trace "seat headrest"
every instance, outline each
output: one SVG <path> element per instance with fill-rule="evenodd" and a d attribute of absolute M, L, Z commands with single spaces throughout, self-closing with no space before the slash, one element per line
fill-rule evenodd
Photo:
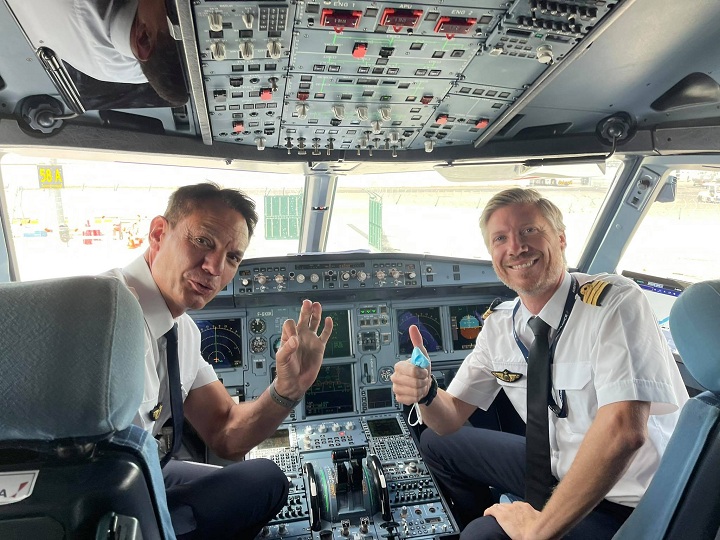
<path fill-rule="evenodd" d="M 683 362 L 692 376 L 705 388 L 715 393 L 720 393 L 720 279 L 695 283 L 687 288 L 673 305 L 670 315 L 670 327 L 673 338 Z"/>
<path fill-rule="evenodd" d="M 84 438 L 97 437 L 128 427 L 136 414 L 142 399 L 144 380 L 144 322 L 141 308 L 132 293 L 116 278 L 84 276 L 28 282 L 0 284 L 0 440 L 51 440 L 80 437 Z"/>

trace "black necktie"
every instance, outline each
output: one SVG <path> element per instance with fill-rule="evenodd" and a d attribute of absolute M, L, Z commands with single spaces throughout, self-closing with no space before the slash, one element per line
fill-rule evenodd
<path fill-rule="evenodd" d="M 178 354 L 178 345 L 177 324 L 175 324 L 165 335 L 167 342 L 166 349 L 168 378 L 173 431 L 173 440 L 172 447 L 163 457 L 161 461 L 163 467 L 179 449 L 181 444 L 183 423 L 184 419 L 182 395 Z"/>
<path fill-rule="evenodd" d="M 556 481 L 551 472 L 551 462 L 549 438 L 548 403 L 551 388 L 550 367 L 549 325 L 537 316 L 529 319 L 528 324 L 533 331 L 535 338 L 529 350 L 528 361 L 527 390 L 526 465 L 526 489 L 525 498 L 536 510 L 541 510 L 550 496 Z"/>

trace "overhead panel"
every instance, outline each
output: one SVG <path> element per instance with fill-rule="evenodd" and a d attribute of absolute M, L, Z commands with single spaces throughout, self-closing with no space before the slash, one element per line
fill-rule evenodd
<path fill-rule="evenodd" d="M 542 0 L 491 1 L 456 0 L 448 2 L 283 2 L 222 2 L 197 0 L 193 5 L 202 75 L 213 140 L 266 147 L 286 148 L 290 154 L 322 156 L 340 150 L 362 153 L 387 152 L 394 154 L 405 149 L 433 149 L 438 146 L 470 145 L 520 98 L 544 72 L 561 61 L 614 5 L 601 0 L 554 2 Z"/>

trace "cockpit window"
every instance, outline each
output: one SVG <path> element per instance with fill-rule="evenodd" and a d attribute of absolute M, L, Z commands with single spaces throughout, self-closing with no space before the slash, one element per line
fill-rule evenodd
<path fill-rule="evenodd" d="M 720 173 L 703 170 L 683 170 L 669 171 L 668 178 L 674 179 L 675 198 L 666 202 L 657 201 L 653 203 L 639 226 L 618 265 L 618 270 L 626 270 L 692 282 L 717 278 L 720 265 L 720 251 L 716 235 L 720 230 Z"/>
<path fill-rule="evenodd" d="M 373 252 L 402 252 L 488 260 L 489 256 L 480 234 L 478 220 L 483 207 L 494 193 L 512 186 L 534 187 L 558 205 L 564 213 L 568 239 L 567 258 L 569 266 L 576 266 L 620 163 L 592 169 L 534 168 L 510 167 L 508 175 L 487 174 L 472 168 L 440 173 L 433 169 L 410 172 L 393 172 L 391 165 L 384 174 L 338 176 L 336 193 L 329 208 L 316 208 L 305 196 L 305 176 L 300 174 L 275 174 L 202 167 L 37 158 L 7 153 L 0 162 L 0 169 L 15 256 L 21 280 L 96 273 L 127 264 L 146 249 L 149 221 L 164 210 L 170 193 L 178 186 L 209 180 L 226 187 L 238 187 L 255 200 L 260 220 L 245 258 L 282 256 L 299 252 L 303 231 L 328 236 L 325 251 L 367 250 Z M 303 226 L 303 218 L 326 210 L 331 217 L 326 231 Z"/>
<path fill-rule="evenodd" d="M 437 255 L 461 258 L 490 259 L 479 229 L 479 218 L 484 206 L 496 192 L 512 187 L 533 187 L 560 207 L 564 215 L 568 242 L 566 255 L 569 266 L 574 266 L 578 263 L 592 227 L 605 201 L 607 193 L 620 166 L 618 161 L 603 169 L 594 166 L 593 176 L 580 176 L 581 171 L 565 170 L 560 166 L 547 170 L 516 171 L 511 178 L 483 177 L 481 172 L 467 170 L 467 176 L 442 175 L 435 171 L 392 173 L 362 176 L 347 176 L 339 179 L 328 242 L 328 252 L 349 249 L 366 249 L 373 252 L 399 252 Z"/>

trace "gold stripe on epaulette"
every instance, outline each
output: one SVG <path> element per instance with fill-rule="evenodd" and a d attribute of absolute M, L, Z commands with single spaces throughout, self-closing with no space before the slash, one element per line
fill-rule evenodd
<path fill-rule="evenodd" d="M 610 289 L 611 285 L 608 281 L 597 280 L 591 282 L 585 283 L 580 289 L 579 293 L 583 302 L 595 306 L 601 306 L 601 301 Z"/>

